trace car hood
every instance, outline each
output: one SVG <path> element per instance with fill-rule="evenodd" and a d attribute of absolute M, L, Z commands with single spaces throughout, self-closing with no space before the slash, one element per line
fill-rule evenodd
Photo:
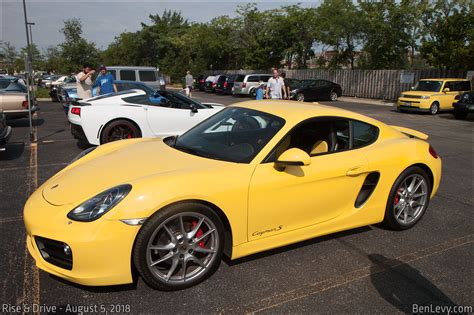
<path fill-rule="evenodd" d="M 144 139 L 122 140 L 117 142 L 130 142 L 125 144 L 121 143 L 119 147 L 104 145 L 99 147 L 94 151 L 71 165 L 46 182 L 42 189 L 43 198 L 51 204 L 58 206 L 68 204 L 75 205 L 83 202 L 109 188 L 122 184 L 131 184 L 141 178 L 173 172 L 184 172 L 189 173 L 195 170 L 200 170 L 213 167 L 218 167 L 228 162 L 219 161 L 200 157 L 183 152 L 170 147 L 160 139 Z"/>
<path fill-rule="evenodd" d="M 406 95 L 421 96 L 427 96 L 435 94 L 440 92 L 423 91 L 419 91 L 409 90 L 410 91 L 405 91 L 400 93 Z"/>

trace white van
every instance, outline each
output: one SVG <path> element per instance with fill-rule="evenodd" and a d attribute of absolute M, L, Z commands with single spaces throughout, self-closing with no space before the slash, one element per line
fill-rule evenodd
<path fill-rule="evenodd" d="M 107 66 L 107 71 L 111 73 L 114 76 L 115 80 L 122 80 L 135 81 L 144 83 L 153 88 L 157 90 L 165 90 L 166 86 L 165 80 L 163 76 L 159 74 L 158 70 L 154 67 L 132 66 Z"/>

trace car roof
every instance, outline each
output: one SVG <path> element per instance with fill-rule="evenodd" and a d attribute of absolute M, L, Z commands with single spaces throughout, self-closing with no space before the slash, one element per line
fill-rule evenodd
<path fill-rule="evenodd" d="M 420 81 L 469 81 L 468 79 L 462 78 L 423 78 L 425 79 L 420 79 Z"/>
<path fill-rule="evenodd" d="M 156 70 L 156 68 L 155 67 L 139 66 L 107 66 L 107 70 L 144 70 Z"/>
<path fill-rule="evenodd" d="M 357 113 L 331 106 L 322 105 L 318 103 L 306 103 L 294 101 L 278 100 L 254 100 L 250 101 L 240 102 L 230 106 L 247 108 L 268 113 L 282 118 L 292 123 L 296 123 L 313 117 L 332 116 L 350 118 L 363 121 L 380 127 L 383 123 L 369 117 Z"/>

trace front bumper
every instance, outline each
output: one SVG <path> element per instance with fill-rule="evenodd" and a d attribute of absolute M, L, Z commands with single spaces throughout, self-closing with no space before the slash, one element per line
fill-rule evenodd
<path fill-rule="evenodd" d="M 400 109 L 410 111 L 429 111 L 431 104 L 431 100 L 429 99 L 421 99 L 403 98 L 399 98 L 397 102 L 397 108 Z"/>
<path fill-rule="evenodd" d="M 27 247 L 38 268 L 52 274 L 78 284 L 95 286 L 102 285 L 114 285 L 131 283 L 133 280 L 132 275 L 131 256 L 134 240 L 140 227 L 127 225 L 117 220 L 108 220 L 101 218 L 95 221 L 86 223 L 69 220 L 66 216 L 73 205 L 54 206 L 45 201 L 39 188 L 30 198 L 25 205 L 24 214 L 24 219 L 27 235 Z M 70 270 L 43 256 L 37 242 L 38 238 L 44 238 L 67 244 L 71 251 L 72 261 Z"/>

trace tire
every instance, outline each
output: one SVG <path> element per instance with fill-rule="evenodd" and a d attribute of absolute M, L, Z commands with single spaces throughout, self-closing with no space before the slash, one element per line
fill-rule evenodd
<path fill-rule="evenodd" d="M 438 102 L 434 102 L 430 107 L 429 112 L 432 115 L 436 115 L 439 111 L 439 104 Z"/>
<path fill-rule="evenodd" d="M 305 98 L 303 93 L 298 93 L 295 98 L 297 100 L 295 101 L 304 102 L 305 100 Z"/>
<path fill-rule="evenodd" d="M 130 121 L 120 119 L 122 120 L 116 120 L 106 125 L 103 130 L 101 134 L 101 144 L 124 139 L 137 138 L 141 137 L 141 133 L 139 129 L 135 124 Z"/>
<path fill-rule="evenodd" d="M 417 166 L 412 166 L 403 171 L 394 184 L 390 192 L 386 207 L 386 210 L 383 224 L 388 227 L 395 230 L 403 230 L 411 228 L 418 223 L 426 211 L 430 200 L 432 184 L 426 172 L 421 168 Z M 409 190 L 415 188 L 414 192 Z M 413 208 L 414 204 L 418 205 Z"/>
<path fill-rule="evenodd" d="M 467 112 L 461 112 L 454 110 L 454 113 L 453 113 L 456 120 L 463 120 L 467 118 L 468 114 Z"/>
<path fill-rule="evenodd" d="M 397 108 L 397 111 L 401 113 L 406 113 L 407 111 L 403 109 L 399 108 Z"/>
<path fill-rule="evenodd" d="M 252 89 L 249 93 L 250 97 L 252 98 L 256 98 L 256 89 Z"/>
<path fill-rule="evenodd" d="M 338 96 L 336 92 L 335 91 L 331 91 L 329 95 L 329 97 L 330 101 L 334 102 L 337 101 Z"/>
<path fill-rule="evenodd" d="M 218 268 L 220 264 L 224 247 L 224 227 L 219 217 L 210 207 L 194 202 L 173 205 L 159 211 L 147 220 L 136 237 L 133 253 L 133 261 L 136 268 L 146 283 L 154 289 L 169 291 L 181 290 L 195 285 L 210 277 Z M 195 233 L 188 238 L 187 234 Z M 196 238 L 201 239 L 193 242 Z M 183 274 L 183 263 L 185 273 Z"/>

